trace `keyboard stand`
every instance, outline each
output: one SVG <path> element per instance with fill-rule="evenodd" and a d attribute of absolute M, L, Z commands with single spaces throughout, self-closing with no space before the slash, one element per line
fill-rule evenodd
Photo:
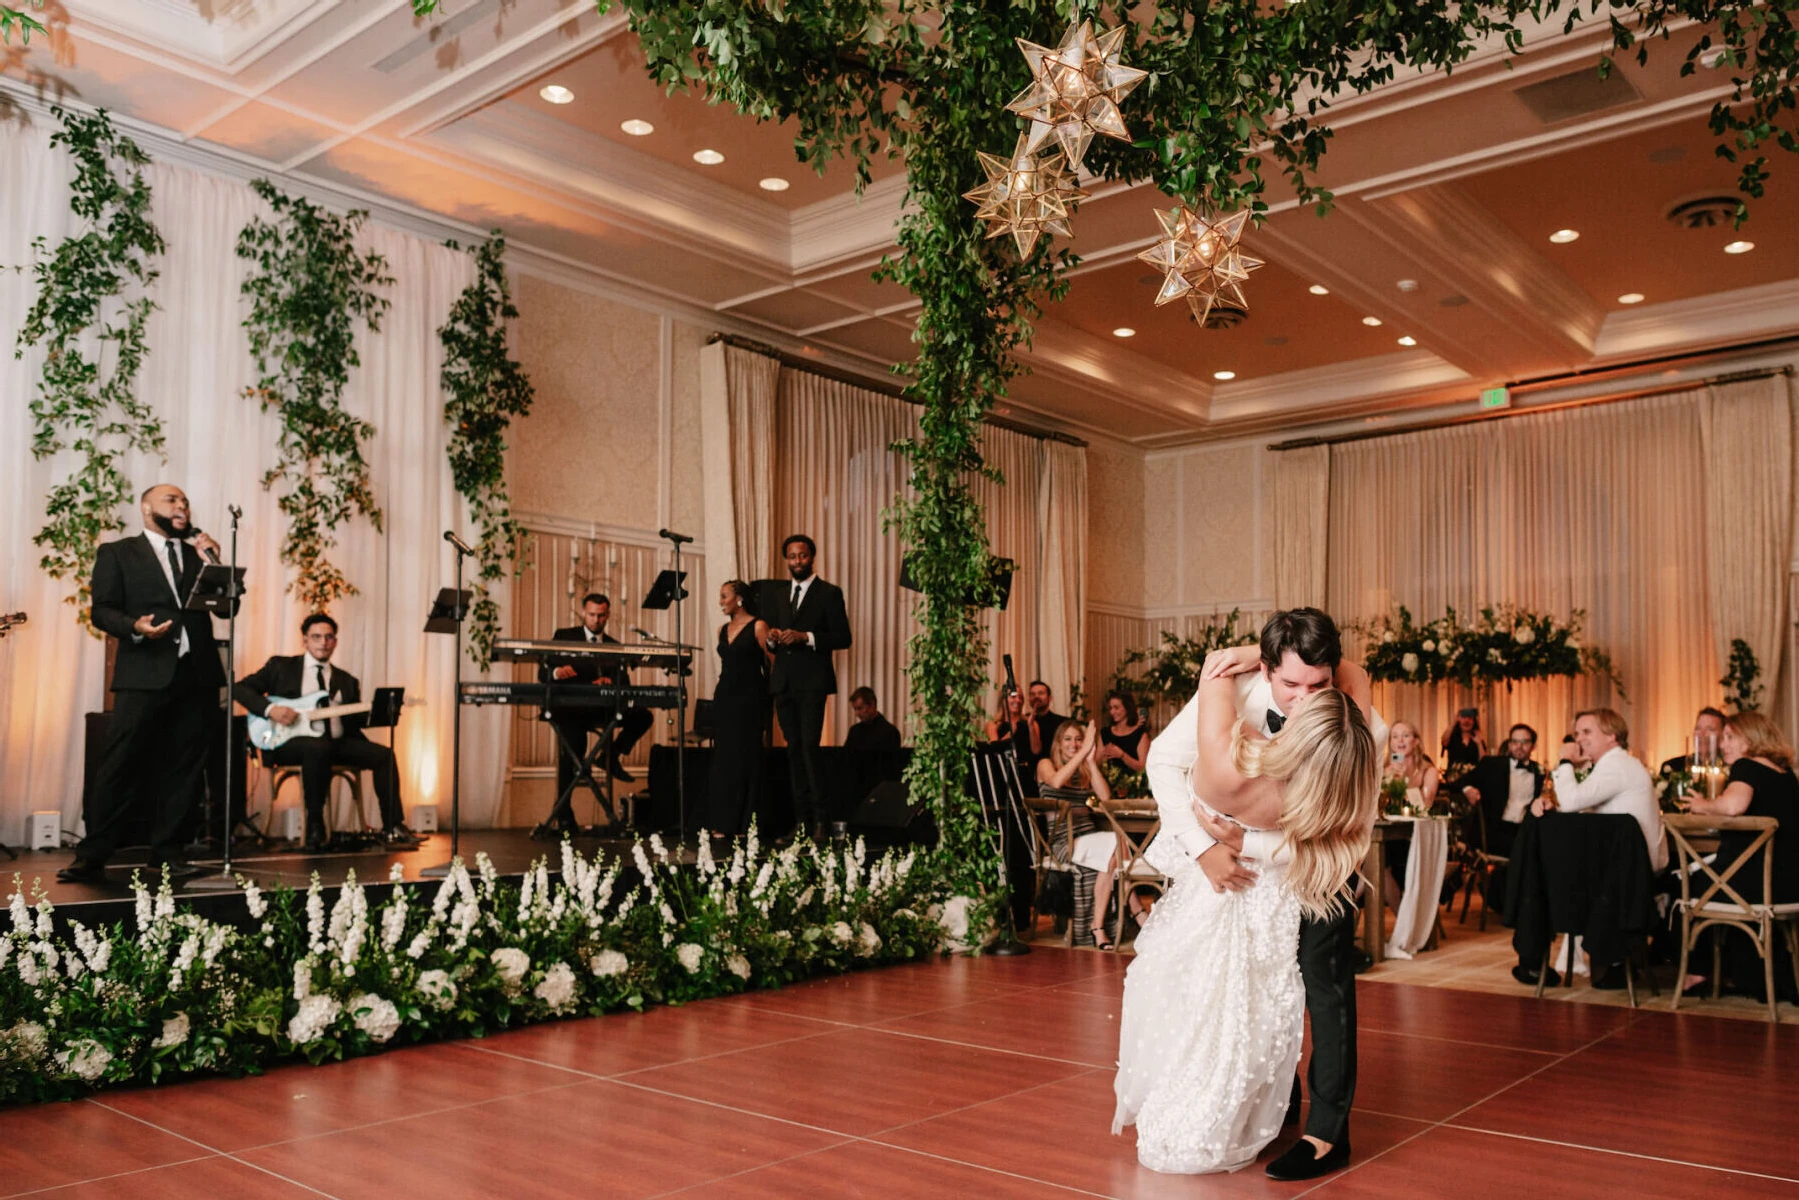
<path fill-rule="evenodd" d="M 615 704 L 611 721 L 599 730 L 601 736 L 588 748 L 582 749 L 570 740 L 561 724 L 550 720 L 559 744 L 559 752 L 576 764 L 574 777 L 559 795 L 546 821 L 533 831 L 533 836 L 545 840 L 556 837 L 565 829 L 581 830 L 574 814 L 572 797 L 577 788 L 586 787 L 606 814 L 609 828 L 619 824 L 613 793 L 614 782 L 610 772 L 611 750 L 620 718 L 620 708 Z M 593 768 L 602 755 L 607 769 L 606 788 L 602 791 L 593 775 Z M 587 741 L 585 729 L 580 737 L 583 743 Z M 544 710 L 546 718 L 552 715 L 549 710 Z"/>

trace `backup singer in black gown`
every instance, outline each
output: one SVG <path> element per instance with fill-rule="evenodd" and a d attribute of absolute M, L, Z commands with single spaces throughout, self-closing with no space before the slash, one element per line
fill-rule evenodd
<path fill-rule="evenodd" d="M 771 713 L 768 686 L 768 625 L 752 615 L 747 606 L 750 593 L 747 583 L 733 579 L 721 586 L 718 603 L 727 620 L 720 630 L 718 648 L 722 668 L 713 694 L 714 752 L 711 772 L 708 827 L 721 836 L 746 832 L 758 801 L 762 751 Z"/>

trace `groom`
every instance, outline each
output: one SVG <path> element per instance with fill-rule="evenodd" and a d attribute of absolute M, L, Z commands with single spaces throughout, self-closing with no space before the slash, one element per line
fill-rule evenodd
<path fill-rule="evenodd" d="M 1269 1178 L 1307 1181 L 1346 1166 L 1350 1153 L 1347 1123 L 1355 1086 L 1356 1052 L 1354 907 L 1329 920 L 1302 919 L 1297 950 L 1313 1041 L 1306 1079 L 1311 1105 L 1304 1136 L 1266 1167 Z M 1152 742 L 1145 767 L 1157 804 L 1161 830 L 1144 857 L 1162 872 L 1180 878 L 1195 861 L 1216 890 L 1240 890 L 1256 879 L 1246 861 L 1270 859 L 1281 842 L 1279 833 L 1248 831 L 1228 822 L 1202 824 L 1189 799 L 1188 777 L 1197 752 L 1197 710 L 1194 701 Z M 1340 634 L 1332 618 L 1316 608 L 1302 608 L 1276 613 L 1262 629 L 1259 645 L 1239 650 L 1237 716 L 1251 727 L 1271 737 L 1309 697 L 1332 686 L 1345 686 L 1362 668 L 1343 661 Z M 1371 714 L 1370 731 L 1377 747 L 1384 746 L 1388 727 L 1377 714 Z M 1297 1077 L 1289 1117 L 1297 1117 L 1300 1093 Z"/>

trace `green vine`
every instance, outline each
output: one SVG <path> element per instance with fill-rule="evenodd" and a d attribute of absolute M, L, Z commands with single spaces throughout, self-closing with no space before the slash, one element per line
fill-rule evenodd
<path fill-rule="evenodd" d="M 255 262 L 257 269 L 241 286 L 253 307 L 243 323 L 262 377 L 243 394 L 280 413 L 279 464 L 264 474 L 264 489 L 286 485 L 278 504 L 290 523 L 280 551 L 283 562 L 297 571 L 289 589 L 313 611 L 327 611 L 335 600 L 358 591 L 326 555 L 336 543 L 336 531 L 356 514 L 366 515 L 378 531 L 382 525 L 362 447 L 376 429 L 343 408 L 342 394 L 351 370 L 361 364 L 353 339 L 358 319 L 375 332 L 390 302 L 374 290 L 392 283 L 381 255 L 360 255 L 352 243 L 368 213 L 360 209 L 339 215 L 282 193 L 264 178 L 250 185 L 273 209 L 274 222 L 253 218 L 239 234 L 236 256 Z"/>
<path fill-rule="evenodd" d="M 89 586 L 97 545 L 104 535 L 126 528 L 119 511 L 135 499 L 132 482 L 119 462 L 132 452 L 163 454 L 164 430 L 152 407 L 136 396 L 137 377 L 145 355 L 145 326 L 155 305 L 147 293 L 159 274 L 151 261 L 164 250 L 162 237 L 150 219 L 151 189 L 141 173 L 149 157 L 133 142 L 116 131 L 104 110 L 87 117 L 58 108 L 51 109 L 61 124 L 50 143 L 66 147 L 77 163 L 69 205 L 82 226 L 50 252 L 44 237 L 33 240 L 37 297 L 18 333 L 15 356 L 22 358 L 28 347 L 43 345 L 47 355 L 31 409 L 34 457 L 42 460 L 72 448 L 82 459 L 69 478 L 53 486 L 46 498 L 46 524 L 32 539 L 45 550 L 39 565 L 53 578 L 78 580 L 77 592 L 67 598 L 88 622 Z"/>
<path fill-rule="evenodd" d="M 1733 637 L 1727 673 L 1718 683 L 1727 690 L 1725 703 L 1736 713 L 1760 710 L 1765 689 L 1763 684 L 1758 682 L 1761 672 L 1758 658 L 1753 649 L 1744 639 Z"/>
<path fill-rule="evenodd" d="M 45 27 L 24 10 L 0 5 L 0 43 L 9 42 L 15 29 L 19 32 L 21 44 L 29 45 L 31 33 L 46 33 Z M 42 8 L 42 0 L 27 0 L 32 8 Z"/>
<path fill-rule="evenodd" d="M 455 489 L 466 498 L 479 533 L 475 598 L 470 610 L 469 643 L 471 659 L 484 669 L 489 665 L 499 628 L 499 608 L 489 589 L 504 577 L 525 529 L 511 516 L 504 476 L 505 435 L 512 419 L 529 413 L 534 389 L 519 363 L 508 355 L 505 322 L 520 316 L 512 301 L 503 264 L 505 242 L 497 230 L 484 243 L 471 249 L 477 267 L 477 278 L 461 293 L 439 335 L 446 352 L 440 381 L 449 395 L 443 414 L 452 431 L 448 451 Z"/>

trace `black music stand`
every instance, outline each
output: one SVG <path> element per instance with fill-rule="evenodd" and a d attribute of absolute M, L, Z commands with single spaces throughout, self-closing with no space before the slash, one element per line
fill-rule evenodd
<path fill-rule="evenodd" d="M 384 728 L 390 730 L 388 746 L 390 753 L 389 771 L 391 791 L 397 795 L 397 756 L 394 752 L 397 726 L 404 704 L 404 687 L 385 686 L 374 689 L 370 700 L 371 707 L 362 726 L 365 735 L 370 730 Z"/>
<path fill-rule="evenodd" d="M 452 691 L 453 717 L 453 755 L 452 774 L 451 853 L 449 862 L 424 868 L 420 873 L 421 877 L 440 878 L 448 876 L 459 853 L 460 781 L 460 737 L 462 700 L 461 663 L 462 629 L 473 595 L 462 587 L 465 555 L 459 544 L 451 543 L 456 552 L 456 587 L 440 589 L 424 627 L 427 633 L 453 633 L 455 637 L 455 654 Z"/>
<path fill-rule="evenodd" d="M 675 614 L 676 680 L 676 709 L 677 721 L 676 754 L 678 837 L 685 838 L 687 830 L 685 816 L 686 682 L 689 671 L 689 648 L 684 644 L 681 601 L 690 595 L 683 586 L 687 573 L 681 569 L 681 545 L 692 538 L 662 530 L 659 534 L 672 543 L 674 567 L 660 572 L 640 606 L 644 609 L 666 609 L 672 606 Z"/>
<path fill-rule="evenodd" d="M 226 617 L 228 627 L 225 664 L 226 690 L 224 709 L 224 768 L 221 778 L 221 868 L 217 875 L 195 878 L 187 886 L 194 891 L 236 891 L 237 883 L 232 871 L 232 836 L 236 823 L 233 810 L 235 772 L 233 759 L 241 756 L 236 737 L 232 690 L 235 685 L 235 618 L 239 599 L 243 593 L 246 569 L 237 565 L 238 523 L 242 509 L 232 504 L 228 509 L 231 517 L 230 564 L 202 563 L 183 607 L 185 611 L 201 611 Z M 245 802 L 247 814 L 247 785 Z"/>

